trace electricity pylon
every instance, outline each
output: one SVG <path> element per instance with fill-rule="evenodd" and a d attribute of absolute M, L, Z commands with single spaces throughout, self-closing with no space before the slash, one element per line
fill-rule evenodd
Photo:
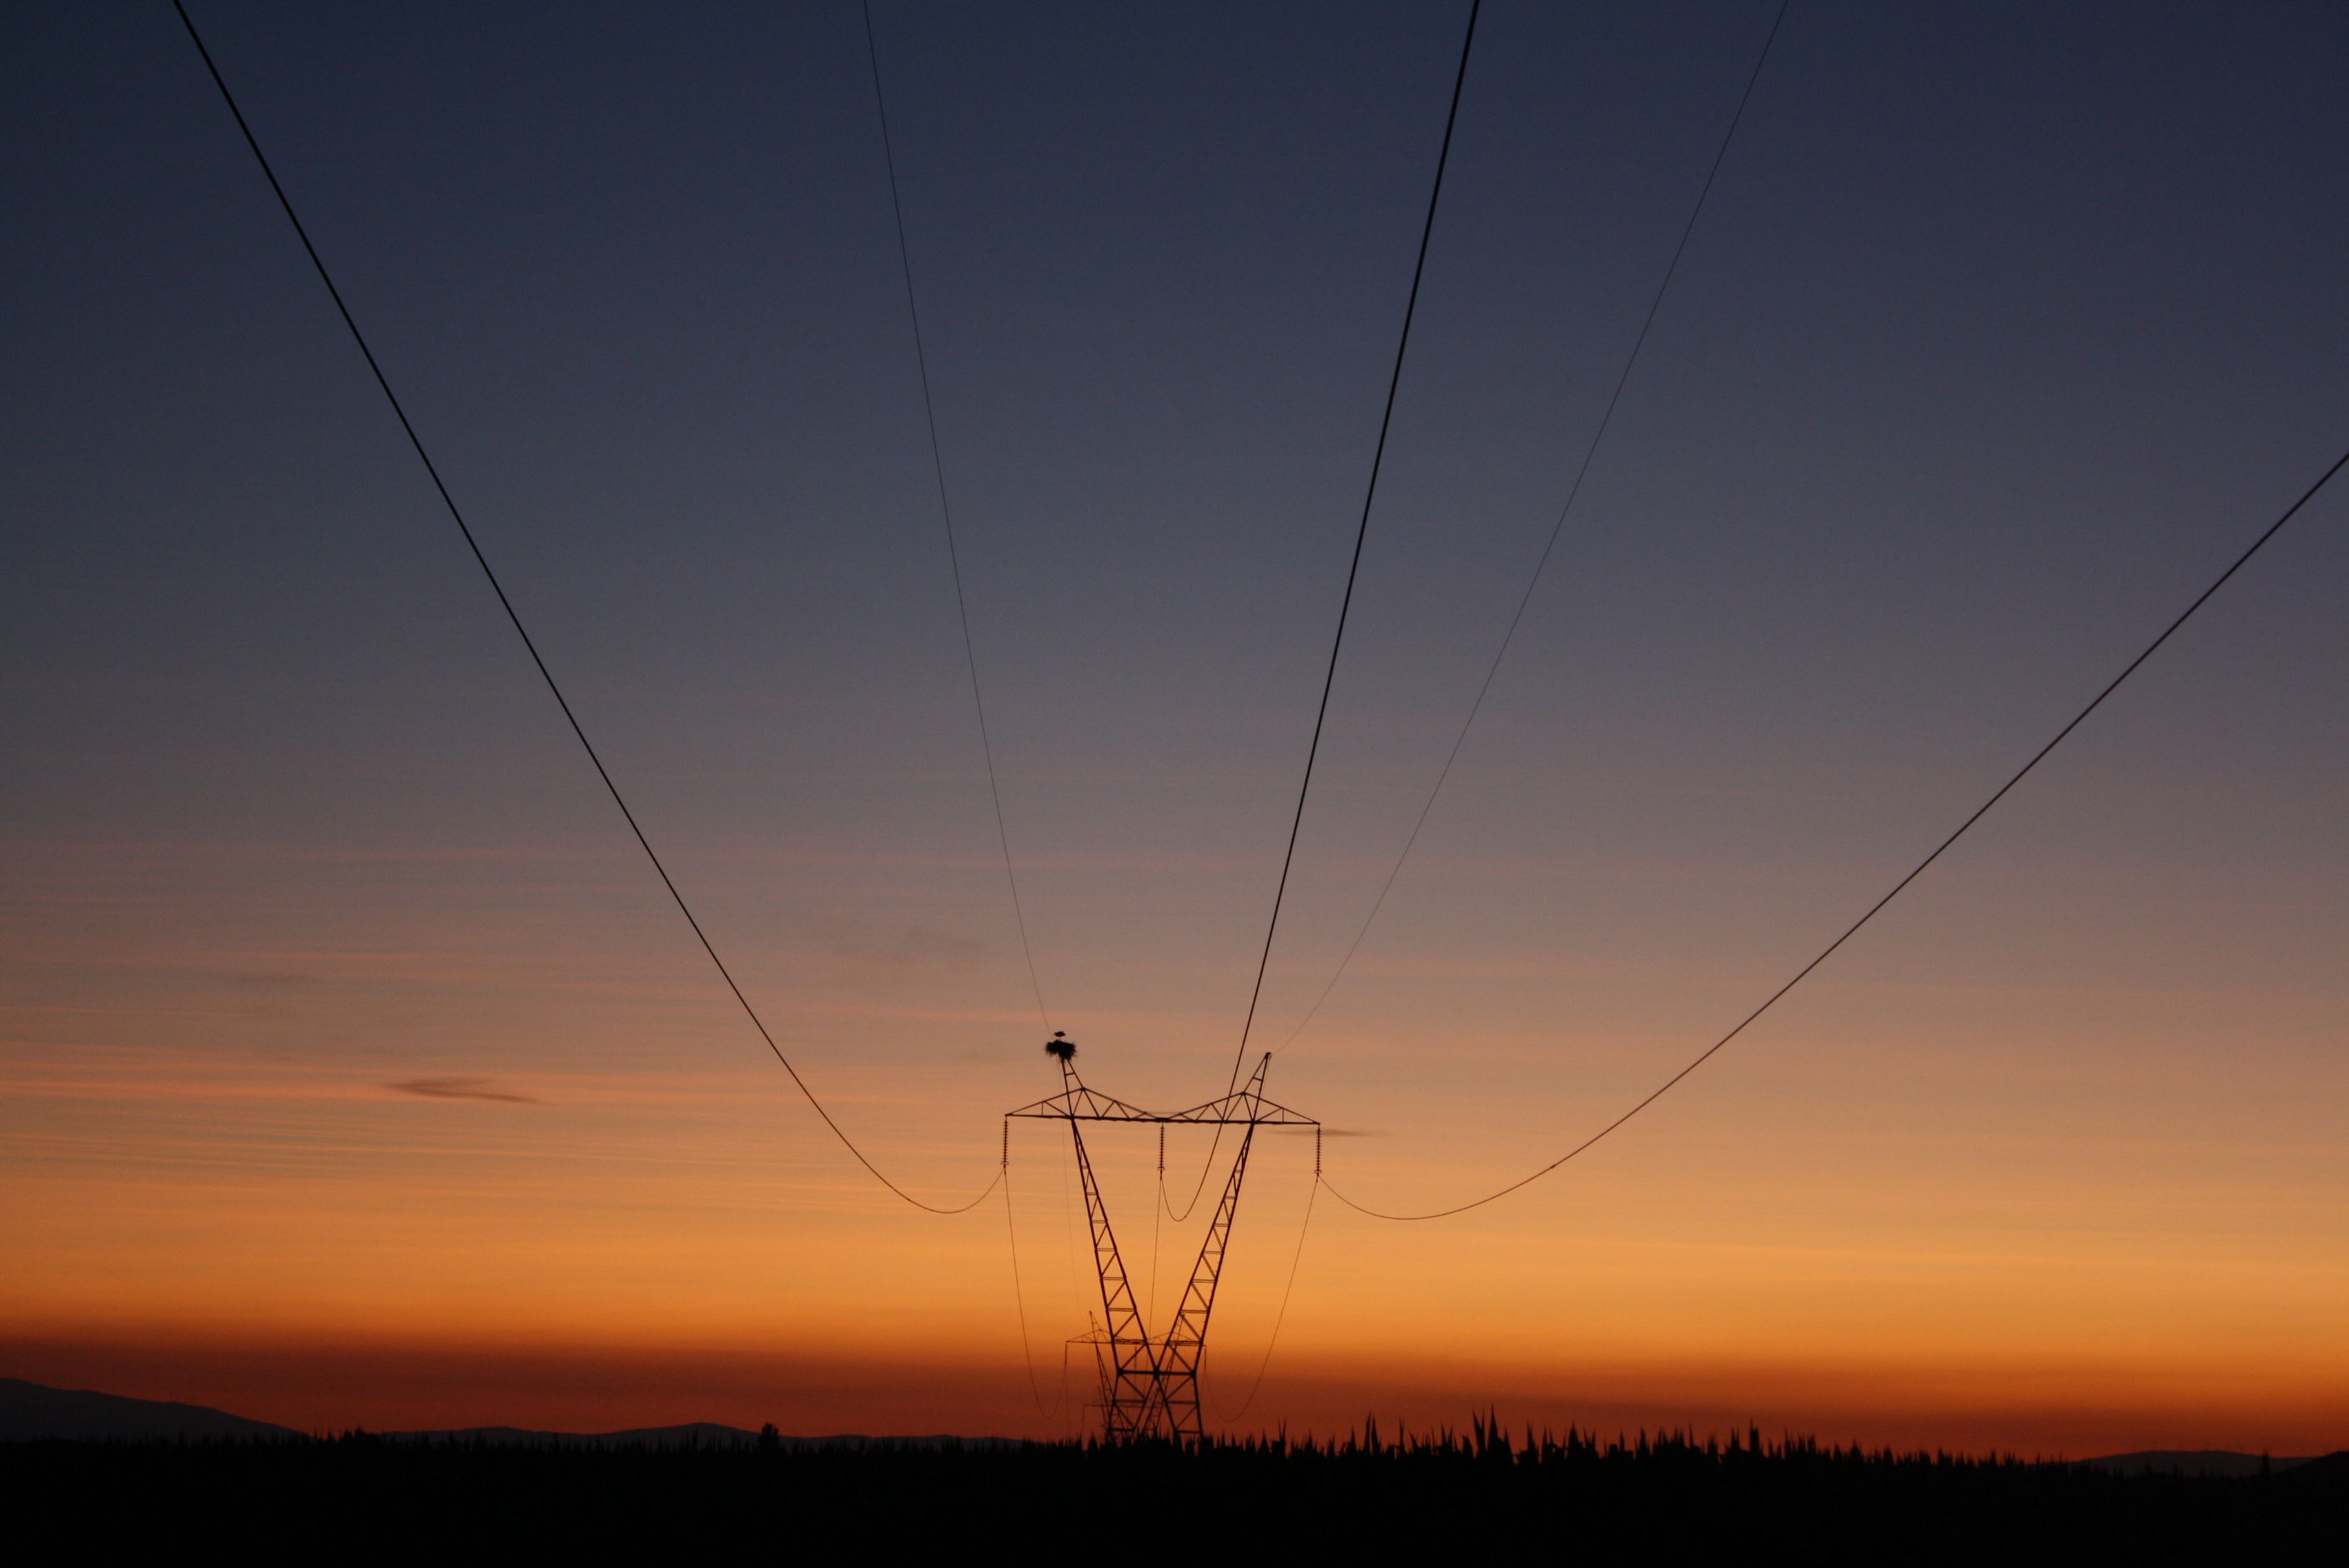
<path fill-rule="evenodd" d="M 1007 1114 L 1019 1117 L 1064 1119 L 1068 1123 L 1086 1203 L 1102 1300 L 1103 1320 L 1084 1339 L 1094 1346 L 1101 1383 L 1105 1439 L 1115 1443 L 1151 1439 L 1191 1443 L 1203 1436 L 1197 1378 L 1204 1345 L 1255 1132 L 1262 1125 L 1319 1127 L 1318 1121 L 1263 1099 L 1261 1089 L 1270 1057 L 1268 1052 L 1242 1089 L 1189 1109 L 1165 1114 L 1149 1112 L 1085 1087 L 1072 1065 L 1073 1048 L 1057 1037 L 1051 1048 L 1063 1072 L 1064 1092 Z M 1243 1130 L 1219 1202 L 1175 1315 L 1164 1334 L 1152 1335 L 1136 1304 L 1080 1126 L 1088 1121 L 1237 1126 Z"/>

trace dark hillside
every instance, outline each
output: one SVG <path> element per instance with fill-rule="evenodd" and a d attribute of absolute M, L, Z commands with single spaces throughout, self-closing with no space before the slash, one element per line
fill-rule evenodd
<path fill-rule="evenodd" d="M 2092 1469 L 2117 1475 L 2158 1474 L 2208 1478 L 2227 1477 L 2239 1479 L 2280 1472 L 2310 1462 L 2305 1457 L 2274 1457 L 2226 1450 L 2146 1450 L 2095 1458 L 2084 1461 Z"/>
<path fill-rule="evenodd" d="M 290 1439 L 300 1435 L 288 1429 L 200 1406 L 132 1398 L 88 1390 L 60 1389 L 14 1378 L 0 1378 L 0 1441 L 44 1439 L 144 1440 L 182 1439 Z"/>
<path fill-rule="evenodd" d="M 597 1433 L 577 1433 L 500 1427 L 374 1433 L 386 1440 L 475 1445 L 574 1448 L 720 1448 L 761 1443 L 761 1433 L 718 1423 L 697 1422 L 667 1427 L 626 1429 Z M 999 1439 L 964 1439 L 948 1435 L 878 1438 L 856 1434 L 807 1437 L 767 1433 L 763 1439 L 771 1446 L 788 1448 L 861 1448 L 876 1445 L 917 1448 L 1001 1446 L 1017 1440 Z"/>

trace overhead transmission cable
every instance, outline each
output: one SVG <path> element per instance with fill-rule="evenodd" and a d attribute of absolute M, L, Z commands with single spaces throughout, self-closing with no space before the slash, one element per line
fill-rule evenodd
<path fill-rule="evenodd" d="M 1563 502 L 1489 665 L 1422 808 L 1367 913 L 1324 987 L 1283 1042 L 1284 1047 L 1300 1036 L 1332 994 L 1378 917 L 1450 776 L 1531 603 L 1610 426 L 1733 143 L 1792 1 L 1782 0 L 1689 214 L 1592 435 L 1571 478 Z"/>
<path fill-rule="evenodd" d="M 1321 1127 L 1314 1127 L 1315 1151 L 1313 1179 L 1309 1190 L 1289 1270 L 1257 1371 L 1247 1395 L 1237 1411 L 1224 1413 L 1217 1400 L 1217 1415 L 1227 1426 L 1244 1418 L 1261 1391 L 1273 1359 L 1294 1291 L 1308 1235 L 1311 1224 L 1315 1200 L 1323 1183 Z"/>
<path fill-rule="evenodd" d="M 1327 715 L 1379 482 L 1454 131 L 1482 0 L 1471 0 L 1437 162 L 1426 207 L 1414 264 L 1360 516 L 1346 583 L 1271 911 L 1242 1031 L 1231 1068 L 1228 1092 L 1238 1084 L 1278 928 Z"/>
<path fill-rule="evenodd" d="M 1227 1094 L 1237 1087 L 1277 933 L 1328 710 L 1378 485 L 1446 169 L 1482 1 L 1472 0 L 1412 276 L 1333 639 L 1268 926 L 1228 1081 Z M 1178 1223 L 1186 1219 L 1198 1204 L 1219 1150 L 1224 1129 L 1219 1124 L 1190 1200 L 1178 1214 L 1167 1202 L 1162 1182 L 1159 1203 Z"/>
<path fill-rule="evenodd" d="M 1549 1174 L 1597 1144 L 1665 1095 L 1739 1036 L 1833 955 L 1945 853 L 2076 729 L 2306 506 L 2349 462 L 2349 451 L 2344 451 L 2092 699 L 1930 852 L 1831 942 L 1732 1028 L 1633 1106 L 1564 1154 L 1528 1175 L 1468 1202 L 1425 1213 L 1405 1214 L 1383 1212 L 1355 1202 L 1332 1186 L 1330 1190 L 1340 1202 L 1371 1217 L 1397 1221 L 1421 1221 L 1445 1217 L 1489 1203 Z"/>
<path fill-rule="evenodd" d="M 934 1205 L 906 1191 L 875 1166 L 834 1119 L 783 1051 L 720 955 L 652 845 L 570 705 L 462 513 L 333 278 L 182 1 L 172 0 L 173 6 L 276 200 L 434 489 L 565 720 L 659 880 L 740 1008 L 777 1061 L 827 1128 L 864 1170 L 891 1192 L 916 1207 L 938 1214 L 964 1213 L 988 1198 L 1004 1180 L 1001 1168 L 985 1189 L 966 1203 Z"/>
<path fill-rule="evenodd" d="M 1174 1210 L 1167 1197 L 1167 1191 L 1162 1171 L 1158 1186 L 1158 1202 L 1167 1217 L 1178 1224 L 1185 1222 L 1195 1210 L 1215 1166 L 1224 1131 L 1223 1124 L 1218 1123 L 1208 1151 L 1203 1162 L 1201 1176 L 1195 1184 L 1194 1192 L 1179 1212 Z"/>
<path fill-rule="evenodd" d="M 1025 1304 L 1025 1293 L 1019 1261 L 1019 1247 L 1009 1165 L 1010 1121 L 1007 1116 L 1003 1121 L 1000 1186 L 1003 1192 L 1011 1279 L 1021 1347 L 1030 1391 L 1038 1411 L 1049 1420 L 1056 1417 L 1066 1398 L 1065 1380 L 1061 1391 L 1061 1397 L 1048 1407 L 1043 1398 L 1033 1359 Z"/>
<path fill-rule="evenodd" d="M 1028 931 L 1006 823 L 968 608 L 913 271 L 869 0 L 864 0 L 863 17 L 903 279 L 921 387 L 924 413 L 940 516 L 946 541 L 963 649 L 1006 880 L 1027 973 L 1040 1025 L 1050 1025 Z"/>

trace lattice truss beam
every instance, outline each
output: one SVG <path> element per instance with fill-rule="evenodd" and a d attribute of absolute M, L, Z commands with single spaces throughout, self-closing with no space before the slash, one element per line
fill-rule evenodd
<path fill-rule="evenodd" d="M 1153 1113 L 1084 1086 L 1066 1054 L 1061 1057 L 1064 1092 L 1008 1113 L 1011 1116 L 1067 1121 L 1082 1184 L 1102 1309 L 1102 1326 L 1084 1337 L 1095 1349 L 1106 1439 L 1118 1443 L 1146 1439 L 1195 1441 L 1203 1436 L 1198 1377 L 1208 1326 L 1256 1131 L 1261 1126 L 1319 1126 L 1317 1120 L 1265 1099 L 1261 1090 L 1270 1058 L 1268 1052 L 1244 1087 L 1222 1098 L 1174 1113 Z M 1081 1130 L 1084 1121 L 1235 1126 L 1243 1129 L 1224 1188 L 1174 1317 L 1163 1333 L 1152 1334 L 1138 1307 Z"/>

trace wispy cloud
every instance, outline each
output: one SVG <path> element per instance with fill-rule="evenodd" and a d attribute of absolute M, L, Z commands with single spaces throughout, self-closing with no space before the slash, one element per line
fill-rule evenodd
<path fill-rule="evenodd" d="M 388 1083 L 381 1087 L 398 1092 L 427 1098 L 478 1100 L 507 1103 L 541 1104 L 537 1098 L 498 1088 L 492 1079 L 479 1078 L 427 1078 Z"/>

